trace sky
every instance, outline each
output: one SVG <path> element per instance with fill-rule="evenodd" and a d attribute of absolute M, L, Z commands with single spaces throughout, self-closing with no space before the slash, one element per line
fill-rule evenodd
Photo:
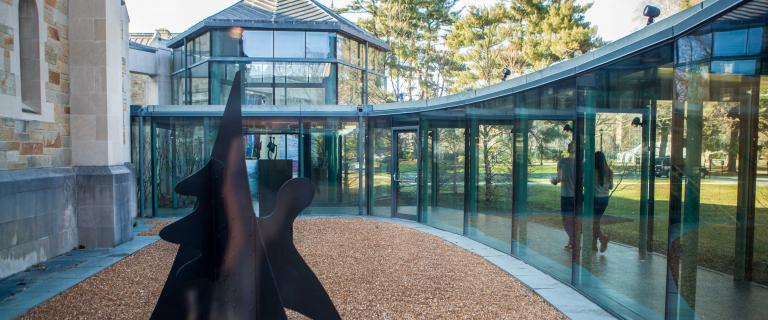
<path fill-rule="evenodd" d="M 166 28 L 173 32 L 183 32 L 191 26 L 209 16 L 237 2 L 237 0 L 126 0 L 131 21 L 130 26 L 130 32 L 150 32 L 162 27 Z M 647 0 L 577 0 L 581 3 L 593 3 L 593 7 L 586 14 L 587 20 L 597 27 L 599 36 L 608 41 L 613 41 L 627 35 L 641 27 L 635 18 L 642 13 L 638 11 L 641 3 Z M 459 0 L 459 6 L 466 6 L 473 5 L 480 6 L 492 4 L 499 0 Z M 341 7 L 346 5 L 352 0 L 317 0 L 330 8 L 332 2 L 335 7 Z M 355 17 L 347 17 L 354 21 Z"/>

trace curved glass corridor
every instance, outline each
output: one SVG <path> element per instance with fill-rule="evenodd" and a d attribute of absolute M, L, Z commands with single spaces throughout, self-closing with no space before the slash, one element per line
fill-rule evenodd
<path fill-rule="evenodd" d="M 361 214 L 409 219 L 472 238 L 523 260 L 571 286 L 619 317 L 650 319 L 768 319 L 768 183 L 768 1 L 720 1 L 710 6 L 686 12 L 674 22 L 684 31 L 667 32 L 662 25 L 645 33 L 653 42 L 639 36 L 611 47 L 613 58 L 585 58 L 493 87 L 432 102 L 344 108 L 323 111 L 321 107 L 292 109 L 276 114 L 254 107 L 244 109 L 244 131 L 250 162 L 267 157 L 292 160 L 294 176 L 310 177 L 318 190 L 308 214 Z M 174 184 L 206 162 L 217 124 L 216 113 L 157 107 L 136 107 L 132 123 L 134 164 L 139 174 L 139 197 L 144 216 L 177 215 L 189 212 L 194 203 L 172 192 Z M 278 148 L 271 156 L 266 147 L 272 141 Z"/>

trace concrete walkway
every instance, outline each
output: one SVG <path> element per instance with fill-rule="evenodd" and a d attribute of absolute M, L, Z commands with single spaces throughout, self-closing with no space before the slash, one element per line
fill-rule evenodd
<path fill-rule="evenodd" d="M 139 224 L 134 230 L 134 239 L 111 249 L 91 249 L 75 250 L 47 261 L 4 279 L 0 280 L 0 320 L 7 319 L 14 319 L 22 315 L 39 304 L 48 300 L 139 250 L 159 240 L 158 236 L 139 236 L 138 234 L 150 229 L 153 225 L 144 224 L 141 219 Z"/>

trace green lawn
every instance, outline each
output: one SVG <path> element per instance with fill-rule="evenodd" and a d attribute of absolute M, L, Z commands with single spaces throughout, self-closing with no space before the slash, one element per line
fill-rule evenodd
<path fill-rule="evenodd" d="M 711 179 L 705 179 L 702 185 L 701 205 L 699 229 L 699 265 L 726 273 L 732 274 L 734 262 L 734 247 L 736 224 L 736 208 L 737 184 L 733 183 L 724 183 Z M 603 225 L 604 230 L 612 240 L 633 246 L 637 246 L 639 235 L 640 184 L 638 179 L 625 179 L 611 198 L 606 215 L 624 218 L 627 222 L 611 223 Z M 548 184 L 547 179 L 537 178 L 530 181 L 528 192 L 528 208 L 536 222 L 547 224 L 561 229 L 560 217 L 559 187 Z M 756 208 L 756 227 L 754 249 L 754 273 L 755 281 L 768 284 L 768 187 L 760 185 L 758 189 Z M 669 197 L 669 183 L 667 179 L 658 179 L 655 192 L 654 247 L 656 252 L 664 254 L 667 248 Z M 485 213 L 509 214 L 511 206 L 510 185 L 498 185 L 494 187 L 494 196 L 491 202 L 485 201 L 485 187 L 481 184 L 478 196 L 478 211 Z M 440 207 L 463 209 L 463 188 L 459 187 L 459 192 L 454 194 L 450 185 L 445 185 L 438 198 Z M 385 189 L 389 186 L 383 184 L 376 187 L 376 192 L 389 194 Z M 407 198 L 415 197 L 415 188 L 406 190 Z M 377 176 L 375 180 L 378 184 L 385 179 Z"/>

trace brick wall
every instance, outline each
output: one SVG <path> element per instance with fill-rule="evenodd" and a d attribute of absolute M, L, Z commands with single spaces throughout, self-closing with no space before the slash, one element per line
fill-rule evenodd
<path fill-rule="evenodd" d="M 48 70 L 41 75 L 45 90 L 45 101 L 53 106 L 53 121 L 23 119 L 9 115 L 8 109 L 21 108 L 19 97 L 19 105 L 1 105 L 0 112 L 0 170 L 12 170 L 32 168 L 66 167 L 71 165 L 69 118 L 69 68 L 68 21 L 68 0 L 38 0 L 38 6 L 45 6 L 39 18 L 43 20 L 45 27 L 40 29 L 41 46 L 44 50 L 44 62 Z M 18 88 L 18 72 L 13 72 L 13 65 L 18 62 L 17 24 L 18 10 L 15 0 L 0 0 L 0 11 L 7 10 L 12 13 L 10 21 L 0 19 L 0 94 L 11 98 L 20 96 Z"/>

